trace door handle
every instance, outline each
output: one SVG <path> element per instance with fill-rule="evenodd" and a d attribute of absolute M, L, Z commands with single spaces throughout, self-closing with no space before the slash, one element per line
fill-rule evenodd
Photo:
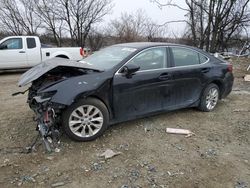
<path fill-rule="evenodd" d="M 202 73 L 206 73 L 210 71 L 210 68 L 202 68 L 201 71 Z"/>
<path fill-rule="evenodd" d="M 167 73 L 162 73 L 158 78 L 161 80 L 167 80 L 171 79 L 171 75 Z"/>
<path fill-rule="evenodd" d="M 19 53 L 25 53 L 25 51 L 19 51 Z"/>

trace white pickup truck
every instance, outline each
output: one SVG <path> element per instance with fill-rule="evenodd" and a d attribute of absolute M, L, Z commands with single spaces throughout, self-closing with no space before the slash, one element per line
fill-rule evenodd
<path fill-rule="evenodd" d="M 45 60 L 50 58 L 57 57 L 65 58 L 73 60 L 81 60 L 83 57 L 83 49 L 80 47 L 68 47 L 56 48 L 44 47 L 41 43 L 38 37 L 34 36 L 10 36 L 12 37 L 7 37 L 1 40 L 0 41 L 0 70 L 16 69 L 23 68 L 28 68 L 33 66 Z"/>

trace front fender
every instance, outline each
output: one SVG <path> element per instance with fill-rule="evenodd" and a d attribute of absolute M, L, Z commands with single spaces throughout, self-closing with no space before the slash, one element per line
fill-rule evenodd
<path fill-rule="evenodd" d="M 104 75 L 105 74 L 98 73 L 100 74 L 85 75 L 69 78 L 63 81 L 53 85 L 52 86 L 42 90 L 38 90 L 38 94 L 41 93 L 47 92 L 56 91 L 55 95 L 51 98 L 51 102 L 57 103 L 65 105 L 70 105 L 81 95 L 85 95 L 83 94 L 89 95 L 98 92 L 98 88 L 101 88 L 107 79 Z"/>

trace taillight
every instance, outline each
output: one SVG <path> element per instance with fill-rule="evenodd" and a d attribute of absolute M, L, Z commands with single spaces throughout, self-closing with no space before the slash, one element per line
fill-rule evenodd
<path fill-rule="evenodd" d="M 83 56 L 84 56 L 84 51 L 82 47 L 80 49 L 80 55 Z"/>
<path fill-rule="evenodd" d="M 233 67 L 232 64 L 228 64 L 227 70 L 229 71 L 227 72 L 232 72 L 233 71 Z"/>

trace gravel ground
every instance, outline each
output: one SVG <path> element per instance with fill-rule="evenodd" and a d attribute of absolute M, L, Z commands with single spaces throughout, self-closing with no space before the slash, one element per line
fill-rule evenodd
<path fill-rule="evenodd" d="M 33 113 L 26 103 L 26 95 L 14 97 L 10 94 L 20 90 L 16 85 L 21 73 L 7 73 L 0 75 L 0 152 L 0 187 L 77 187 L 108 187 L 121 188 L 144 187 L 181 187 L 185 188 L 204 187 L 230 187 L 241 188 L 250 187 L 250 82 L 244 82 L 243 77 L 246 73 L 246 68 L 250 61 L 246 59 L 233 59 L 235 79 L 234 91 L 225 99 L 221 101 L 213 112 L 204 113 L 194 109 L 185 109 L 115 125 L 110 128 L 103 136 L 94 141 L 82 143 L 72 141 L 63 134 L 61 148 L 59 153 L 46 154 L 42 145 L 36 147 L 36 151 L 30 154 L 22 153 L 23 149 L 30 144 L 36 135 L 35 124 L 32 119 Z M 196 134 L 188 138 L 181 135 L 171 135 L 164 132 L 167 127 L 188 129 Z M 111 148 L 114 152 L 121 152 L 121 154 L 106 160 L 98 155 Z"/>

